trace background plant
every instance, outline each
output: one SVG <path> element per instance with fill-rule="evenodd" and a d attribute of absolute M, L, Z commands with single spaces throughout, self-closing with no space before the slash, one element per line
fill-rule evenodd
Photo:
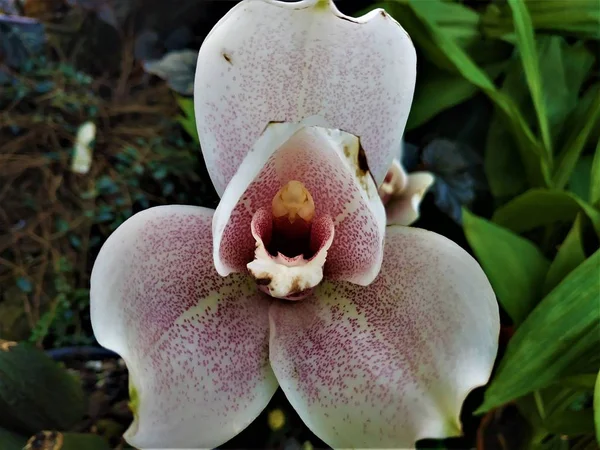
<path fill-rule="evenodd" d="M 592 1 L 517 1 L 466 4 L 458 2 L 401 0 L 381 4 L 403 25 L 414 40 L 421 57 L 421 73 L 408 126 L 408 139 L 421 139 L 451 113 L 468 124 L 471 118 L 460 103 L 479 108 L 478 97 L 484 95 L 493 106 L 491 118 L 478 122 L 486 131 L 485 139 L 454 132 L 453 139 L 472 146 L 482 157 L 491 194 L 482 196 L 485 205 L 470 204 L 476 212 L 492 218 L 488 221 L 464 210 L 462 218 L 466 238 L 486 272 L 507 315 L 505 331 L 510 338 L 478 412 L 483 413 L 514 404 L 529 423 L 528 433 L 516 444 L 523 448 L 596 448 L 592 399 L 600 363 L 600 254 L 598 243 L 600 228 L 600 177 L 598 43 L 600 36 L 600 5 Z"/>

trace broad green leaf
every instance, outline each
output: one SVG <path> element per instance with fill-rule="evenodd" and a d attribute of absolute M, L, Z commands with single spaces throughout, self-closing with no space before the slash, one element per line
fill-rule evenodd
<path fill-rule="evenodd" d="M 461 76 L 438 69 L 433 66 L 430 66 L 424 70 L 424 75 L 417 82 L 415 94 L 407 125 L 407 130 L 413 129 L 423 124 L 441 112 L 465 101 L 477 93 L 479 90 L 476 86 L 466 80 Z M 506 65 L 504 62 L 489 65 L 485 70 L 492 78 L 496 77 L 502 72 Z"/>
<path fill-rule="evenodd" d="M 544 285 L 544 292 L 548 293 L 567 275 L 585 260 L 585 254 L 582 239 L 582 227 L 581 214 L 579 214 L 576 219 L 572 227 L 564 241 L 560 247 L 557 254 L 548 271 Z"/>
<path fill-rule="evenodd" d="M 591 172 L 590 177 L 591 175 L 590 186 L 589 201 L 592 205 L 596 206 L 600 206 L 600 140 L 598 140 L 595 151 L 592 163 Z"/>
<path fill-rule="evenodd" d="M 0 412 L 0 426 L 24 433 L 32 433 L 45 429 L 68 429 L 81 419 L 85 410 L 85 398 L 80 382 L 41 351 L 26 344 L 18 344 L 0 340 Z"/>
<path fill-rule="evenodd" d="M 600 288 L 598 281 L 598 271 L 600 267 L 600 249 L 572 272 L 549 294 L 536 307 L 518 329 L 510 341 L 503 359 L 498 368 L 495 376 L 486 392 L 483 404 L 478 411 L 484 412 L 535 391 L 542 389 L 567 376 L 596 371 L 600 365 L 600 309 L 598 303 Z"/>
<path fill-rule="evenodd" d="M 196 143 L 199 143 L 199 139 L 195 122 L 194 106 L 193 99 L 191 98 L 180 96 L 176 96 L 176 99 L 184 115 L 179 115 L 177 119 L 184 129 Z"/>
<path fill-rule="evenodd" d="M 583 200 L 589 202 L 590 197 L 589 195 L 591 187 L 591 175 L 593 159 L 591 155 L 581 156 L 577 162 L 571 175 L 567 188 L 571 192 Z"/>
<path fill-rule="evenodd" d="M 595 428 L 597 440 L 600 445 L 600 372 L 599 370 L 595 386 L 593 403 L 594 413 Z"/>
<path fill-rule="evenodd" d="M 505 229 L 472 214 L 465 209 L 463 213 L 463 226 L 467 239 L 490 282 L 499 301 L 516 325 L 520 325 L 535 306 L 541 297 L 541 289 L 549 267 L 549 263 L 537 247 L 529 241 Z"/>
<path fill-rule="evenodd" d="M 554 143 L 563 129 L 566 120 L 578 104 L 582 84 L 589 75 L 595 59 L 593 54 L 580 42 L 570 46 L 562 36 L 539 36 L 537 40 L 539 53 L 539 63 L 544 90 L 543 99 L 547 113 L 551 137 Z"/>
<path fill-rule="evenodd" d="M 577 96 L 574 100 L 574 105 L 569 114 L 565 119 L 557 143 L 556 148 L 560 150 L 564 149 L 569 139 L 573 133 L 581 129 L 589 119 L 588 111 L 592 108 L 597 96 L 600 91 L 600 82 L 596 82 L 587 87 L 583 92 L 579 88 Z M 594 143 L 598 138 L 597 130 L 593 130 L 590 134 L 590 138 Z M 592 128 L 596 129 L 600 127 L 600 118 L 596 118 L 596 123 Z M 588 71 L 588 76 L 591 74 Z"/>
<path fill-rule="evenodd" d="M 23 436 L 0 427 L 0 449 L 5 450 L 22 450 L 25 445 L 27 438 Z"/>
<path fill-rule="evenodd" d="M 590 205 L 573 194 L 565 191 L 540 189 L 531 189 L 508 203 L 497 209 L 493 216 L 494 222 L 515 232 L 520 233 L 531 230 L 535 228 L 560 222 L 570 222 L 574 220 L 577 213 L 581 211 L 589 217 L 597 233 L 600 234 L 600 212 Z"/>
<path fill-rule="evenodd" d="M 507 128 L 503 119 L 496 108 L 489 126 L 486 139 L 484 162 L 484 170 L 493 196 L 500 199 L 513 197 L 525 191 L 528 187 L 527 175 L 516 143 L 514 138 Z"/>
<path fill-rule="evenodd" d="M 590 95 L 592 100 L 589 103 L 581 102 L 585 109 L 581 114 L 582 122 L 579 126 L 572 129 L 568 135 L 564 147 L 558 157 L 557 163 L 553 179 L 555 187 L 561 189 L 567 184 L 592 131 L 597 122 L 600 117 L 600 85 L 596 85 L 594 89 L 590 89 L 586 95 Z"/>
<path fill-rule="evenodd" d="M 537 115 L 538 123 L 540 129 L 545 150 L 550 158 L 552 153 L 552 143 L 549 124 L 546 110 L 543 98 L 543 87 L 535 41 L 535 37 L 531 20 L 527 7 L 522 0 L 507 0 L 512 11 L 515 30 L 520 55 L 530 92 Z"/>
<path fill-rule="evenodd" d="M 513 197 L 527 189 L 528 185 L 527 177 L 521 157 L 529 157 L 531 166 L 536 163 L 536 157 L 520 153 L 514 135 L 510 133 L 509 127 L 501 110 L 496 106 L 488 131 L 485 150 L 484 167 L 492 194 L 497 198 L 506 198 Z M 503 94 L 511 98 L 522 113 L 524 120 L 531 125 L 534 112 L 528 94 L 528 90 L 520 61 L 514 59 L 510 64 L 500 89 Z"/>

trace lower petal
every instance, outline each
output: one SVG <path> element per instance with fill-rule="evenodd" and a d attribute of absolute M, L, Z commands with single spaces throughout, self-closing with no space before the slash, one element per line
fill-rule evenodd
<path fill-rule="evenodd" d="M 93 268 L 91 283 L 91 317 L 95 336 L 100 344 L 120 354 L 127 364 L 130 374 L 135 421 L 125 435 L 128 442 L 140 448 L 205 448 L 220 445 L 240 432 L 262 411 L 276 390 L 277 384 L 268 363 L 268 303 L 249 278 L 239 275 L 223 278 L 217 274 L 212 263 L 212 244 L 211 227 L 213 211 L 202 208 L 186 206 L 167 206 L 149 209 L 133 216 L 112 234 L 102 248 Z"/>
<path fill-rule="evenodd" d="M 437 234 L 415 228 L 389 227 L 387 231 L 383 266 L 378 277 L 371 285 L 364 287 L 338 282 L 321 285 L 310 298 L 293 304 L 275 303 L 271 306 L 270 360 L 277 379 L 291 403 L 311 430 L 331 447 L 376 447 L 413 448 L 416 441 L 423 438 L 438 438 L 460 435 L 459 413 L 464 399 L 472 389 L 487 382 L 496 356 L 499 330 L 498 308 L 492 288 L 477 262 L 456 244 Z"/>

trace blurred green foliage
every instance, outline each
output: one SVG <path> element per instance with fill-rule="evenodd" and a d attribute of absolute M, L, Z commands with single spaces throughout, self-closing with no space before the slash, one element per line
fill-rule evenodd
<path fill-rule="evenodd" d="M 514 402 L 529 423 L 531 434 L 521 447 L 534 449 L 567 448 L 594 448 L 593 383 L 570 384 L 573 379 L 594 379 L 600 368 L 600 258 L 599 242 L 600 230 L 600 100 L 598 66 L 600 31 L 600 3 L 595 0 L 511 0 L 492 2 L 469 2 L 434 0 L 396 0 L 375 4 L 386 9 L 407 31 L 417 47 L 419 68 L 414 103 L 407 126 L 409 136 L 418 135 L 433 119 L 483 93 L 495 108 L 488 125 L 485 148 L 481 150 L 493 204 L 481 210 L 491 212 L 491 222 L 464 209 L 463 226 L 468 242 L 491 281 L 503 310 L 509 315 L 514 333 L 486 392 L 480 413 Z M 596 410 L 596 427 L 600 426 Z"/>

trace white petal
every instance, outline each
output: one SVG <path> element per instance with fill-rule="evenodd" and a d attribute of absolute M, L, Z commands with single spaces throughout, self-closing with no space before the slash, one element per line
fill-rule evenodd
<path fill-rule="evenodd" d="M 120 354 L 127 363 L 138 404 L 134 422 L 126 433 L 127 442 L 142 449 L 171 448 L 205 448 L 220 445 L 240 432 L 262 411 L 276 390 L 277 384 L 269 365 L 267 356 L 268 300 L 258 292 L 250 279 L 239 275 L 223 278 L 216 273 L 212 264 L 211 210 L 188 206 L 164 206 L 150 209 L 137 214 L 120 226 L 104 244 L 94 265 L 91 281 L 91 318 L 95 336 L 100 344 Z"/>
<path fill-rule="evenodd" d="M 412 100 L 416 75 L 416 54 L 409 37 L 396 21 L 379 8 L 358 19 L 344 16 L 327 1 L 307 0 L 294 3 L 266 0 L 247 0 L 239 3 L 220 20 L 206 38 L 199 52 L 194 91 L 196 122 L 206 163 L 217 192 L 221 194 L 254 144 L 269 122 L 299 122 L 311 116 L 318 116 L 324 119 L 326 127 L 344 130 L 361 138 L 371 172 L 378 184 L 382 181 L 394 155 L 398 150 Z"/>
<path fill-rule="evenodd" d="M 295 303 L 272 303 L 271 312 L 270 360 L 276 377 L 289 400 L 309 428 L 320 438 L 333 448 L 413 448 L 417 440 L 424 438 L 441 438 L 460 434 L 459 414 L 465 397 L 474 388 L 486 383 L 491 373 L 498 346 L 499 320 L 498 306 L 490 284 L 476 261 L 457 245 L 442 236 L 423 230 L 405 227 L 387 227 L 384 263 L 378 278 L 366 288 L 341 282 L 319 285 L 312 296 Z"/>

